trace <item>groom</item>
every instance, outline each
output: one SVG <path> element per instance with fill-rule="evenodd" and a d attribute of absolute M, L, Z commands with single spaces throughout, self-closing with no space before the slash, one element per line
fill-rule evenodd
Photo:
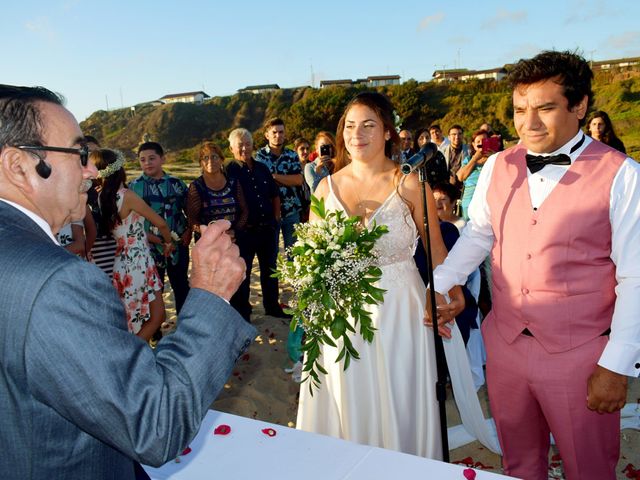
<path fill-rule="evenodd" d="M 155 351 L 127 330 L 124 308 L 107 276 L 97 267 L 67 252 L 56 243 L 55 235 L 66 222 L 84 217 L 88 189 L 97 172 L 88 159 L 88 152 L 79 125 L 55 94 L 45 89 L 0 85 L 0 286 L 0 468 L 3 479 L 133 479 L 136 462 L 159 465 L 176 457 L 194 437 L 209 406 L 224 384 L 238 356 L 247 348 L 255 331 L 227 303 L 244 276 L 245 266 L 226 232 L 229 222 L 220 222 L 206 228 L 193 253 L 192 288 L 180 313 L 177 332 L 160 341 Z"/>
<path fill-rule="evenodd" d="M 583 58 L 568 52 L 544 52 L 531 59 L 518 61 L 510 75 L 513 92 L 514 124 L 522 143 L 489 158 L 483 169 L 469 210 L 470 220 L 446 261 L 435 270 L 435 290 L 446 293 L 454 284 L 463 284 L 468 274 L 491 252 L 493 280 L 493 309 L 482 326 L 487 350 L 487 379 L 490 403 L 502 449 L 505 473 L 523 479 L 546 479 L 550 431 L 558 445 L 567 479 L 614 479 L 620 444 L 620 410 L 626 402 L 627 376 L 638 377 L 640 366 L 640 167 L 633 160 L 583 134 L 580 129 L 592 100 L 592 72 Z"/>

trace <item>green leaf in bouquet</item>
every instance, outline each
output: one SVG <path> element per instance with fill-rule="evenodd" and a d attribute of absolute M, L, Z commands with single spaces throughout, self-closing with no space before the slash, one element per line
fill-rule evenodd
<path fill-rule="evenodd" d="M 335 306 L 336 305 L 334 300 L 331 296 L 326 290 L 322 295 L 322 300 L 321 300 L 324 307 L 328 310 L 332 310 Z"/>
<path fill-rule="evenodd" d="M 384 298 L 383 294 L 384 294 L 386 290 L 371 286 L 371 290 L 369 290 L 369 294 L 378 302 L 383 302 Z"/>
<path fill-rule="evenodd" d="M 310 208 L 312 212 L 316 214 L 319 218 L 323 218 L 323 220 L 327 216 L 324 203 L 324 199 L 315 197 L 314 195 L 311 195 L 311 204 Z"/>
<path fill-rule="evenodd" d="M 333 321 L 331 325 L 331 333 L 333 338 L 337 339 L 344 335 L 346 329 L 347 321 L 342 315 L 336 314 Z"/>
<path fill-rule="evenodd" d="M 335 342 L 330 338 L 330 336 L 325 333 L 323 333 L 322 337 L 321 337 L 324 344 L 328 345 L 335 348 L 337 347 Z"/>

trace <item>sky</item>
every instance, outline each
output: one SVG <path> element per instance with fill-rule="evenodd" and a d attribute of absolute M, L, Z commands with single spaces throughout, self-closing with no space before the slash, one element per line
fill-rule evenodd
<path fill-rule="evenodd" d="M 430 81 L 434 70 L 446 68 L 490 69 L 532 56 L 544 49 L 579 50 L 588 61 L 640 56 L 640 0 L 553 0 L 521 1 L 413 0 L 401 1 L 356 0 L 284 1 L 174 1 L 156 0 L 100 1 L 78 0 L 3 1 L 0 31 L 3 64 L 0 68 L 0 84 L 41 85 L 65 95 L 68 109 L 81 121 L 97 110 L 116 109 L 154 100 L 168 94 L 202 90 L 211 96 L 227 96 L 248 85 L 276 83 L 282 88 L 310 85 L 318 87 L 320 80 L 363 78 L 372 75 L 400 75 L 402 80 Z"/>

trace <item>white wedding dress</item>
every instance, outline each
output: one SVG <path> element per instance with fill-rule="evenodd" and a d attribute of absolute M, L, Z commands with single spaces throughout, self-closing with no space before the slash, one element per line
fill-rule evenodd
<path fill-rule="evenodd" d="M 356 442 L 435 459 L 442 459 L 439 416 L 435 394 L 436 368 L 432 330 L 423 325 L 426 290 L 413 259 L 414 247 L 418 233 L 409 209 L 395 190 L 367 221 L 387 225 L 390 231 L 380 238 L 376 245 L 383 274 L 378 286 L 386 290 L 383 303 L 371 308 L 375 333 L 371 344 L 367 343 L 358 335 L 352 336 L 353 345 L 360 354 L 360 360 L 352 360 L 347 371 L 343 371 L 343 362 L 335 363 L 339 350 L 328 346 L 323 347 L 321 361 L 329 375 L 320 375 L 321 385 L 311 396 L 306 382 L 301 385 L 297 424 L 298 429 L 324 434 Z M 332 182 L 329 176 L 330 193 L 325 201 L 327 210 L 345 210 L 333 191 Z"/>

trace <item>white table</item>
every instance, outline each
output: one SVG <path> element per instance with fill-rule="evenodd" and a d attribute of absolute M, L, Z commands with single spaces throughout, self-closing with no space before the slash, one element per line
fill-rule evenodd
<path fill-rule="evenodd" d="M 153 480 L 209 480 L 214 478 L 231 479 L 267 479 L 324 480 L 343 479 L 358 480 L 419 478 L 441 480 L 446 479 L 465 480 L 463 473 L 464 467 L 355 443 L 211 410 L 207 413 L 197 437 L 190 443 L 191 453 L 180 457 L 180 464 L 172 461 L 159 468 L 143 467 Z M 512 478 L 476 469 L 476 480 Z M 232 431 L 227 435 L 213 435 L 214 428 L 222 424 L 230 425 Z M 277 434 L 270 438 L 261 431 L 271 427 Z"/>

